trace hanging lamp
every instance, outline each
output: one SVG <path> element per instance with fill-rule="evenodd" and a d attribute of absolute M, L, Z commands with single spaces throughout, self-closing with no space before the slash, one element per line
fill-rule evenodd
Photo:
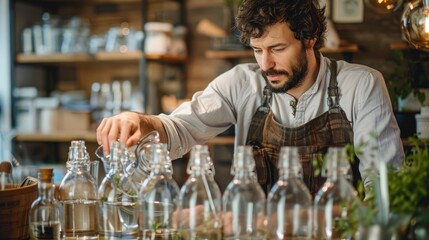
<path fill-rule="evenodd" d="M 407 3 L 405 6 L 401 21 L 401 26 L 403 35 L 406 40 L 415 48 L 420 50 L 429 51 L 429 0 L 418 0 Z"/>
<path fill-rule="evenodd" d="M 401 7 L 403 0 L 365 0 L 365 2 L 366 6 L 370 8 L 372 10 L 378 13 L 384 14 L 391 13 L 397 10 Z"/>

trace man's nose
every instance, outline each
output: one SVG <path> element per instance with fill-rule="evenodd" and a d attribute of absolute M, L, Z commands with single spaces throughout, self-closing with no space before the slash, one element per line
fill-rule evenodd
<path fill-rule="evenodd" d="M 274 67 L 275 63 L 271 55 L 272 54 L 267 53 L 263 53 L 261 57 L 261 66 L 260 66 L 263 71 L 267 71 L 267 70 L 275 68 Z"/>

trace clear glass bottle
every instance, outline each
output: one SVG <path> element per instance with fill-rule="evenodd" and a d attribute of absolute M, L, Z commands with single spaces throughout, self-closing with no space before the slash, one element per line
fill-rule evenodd
<path fill-rule="evenodd" d="M 346 237 L 339 227 L 343 221 L 347 221 L 347 217 L 349 216 L 352 209 L 361 206 L 360 201 L 357 196 L 357 192 L 347 179 L 347 174 L 350 168 L 350 164 L 344 147 L 330 147 L 327 152 L 326 159 L 327 179 L 326 181 L 315 197 L 314 206 L 314 237 L 317 239 L 352 239 L 352 234 Z"/>
<path fill-rule="evenodd" d="M 220 240 L 222 237 L 221 201 L 221 193 L 219 187 L 215 181 L 211 170 L 212 166 L 207 145 L 195 145 L 191 150 L 190 158 L 188 163 L 187 172 L 190 176 L 181 188 L 180 195 L 180 231 L 183 239 L 201 239 Z"/>
<path fill-rule="evenodd" d="M 60 240 L 60 216 L 61 212 L 60 207 L 55 197 L 55 184 L 52 182 L 53 178 L 53 168 L 40 168 L 39 171 L 38 197 L 32 204 L 30 210 L 29 217 L 30 235 L 31 239 L 51 239 Z"/>
<path fill-rule="evenodd" d="M 127 161 L 122 163 L 125 170 L 126 174 L 130 176 L 133 180 L 139 189 L 144 181 L 150 174 L 150 146 L 153 144 L 159 143 L 159 133 L 156 131 L 151 131 L 140 139 L 137 145 L 131 146 L 127 151 Z M 104 156 L 103 147 L 102 145 L 96 149 L 95 154 L 102 162 L 106 173 L 110 172 L 110 154 Z"/>
<path fill-rule="evenodd" d="M 237 150 L 235 154 L 231 172 L 234 176 L 233 180 L 228 185 L 224 192 L 223 199 L 223 239 L 263 239 L 265 232 L 265 194 L 257 181 L 256 175 L 254 171 L 255 165 L 251 146 L 238 146 Z"/>
<path fill-rule="evenodd" d="M 14 180 L 12 176 L 12 165 L 11 163 L 7 161 L 4 161 L 0 163 L 0 190 L 3 190 L 16 187 Z"/>
<path fill-rule="evenodd" d="M 312 198 L 308 189 L 302 180 L 302 168 L 299 159 L 297 147 L 288 147 L 281 147 L 279 158 L 278 166 L 279 172 L 279 179 L 274 185 L 268 195 L 267 203 L 268 239 L 311 239 L 312 233 Z"/>
<path fill-rule="evenodd" d="M 138 227 L 136 210 L 137 190 L 135 185 L 128 176 L 124 172 L 122 163 L 127 161 L 126 149 L 124 144 L 117 141 L 112 143 L 112 146 L 110 151 L 111 159 L 110 161 L 111 165 L 110 170 L 103 180 L 98 190 L 99 202 L 100 223 L 99 228 L 99 234 L 105 238 L 116 238 L 120 239 L 124 238 L 131 239 L 136 239 L 138 235 Z"/>
<path fill-rule="evenodd" d="M 98 239 L 98 207 L 97 184 L 89 171 L 90 161 L 85 148 L 78 148 L 71 156 L 68 163 L 69 170 L 63 178 L 60 185 L 59 192 L 59 197 L 63 211 L 62 220 L 62 238 L 67 239 L 78 239 L 82 238 L 87 239 Z"/>
<path fill-rule="evenodd" d="M 151 146 L 160 142 L 159 131 L 151 131 L 140 139 L 138 144 L 130 149 L 130 155 L 132 155 L 135 160 L 133 164 L 127 167 L 127 171 L 130 175 L 133 180 L 137 185 L 138 189 L 140 189 L 143 183 L 150 174 L 151 170 Z M 171 166 L 170 162 L 169 163 Z"/>
<path fill-rule="evenodd" d="M 168 156 L 167 144 L 151 144 L 151 170 L 150 175 L 143 183 L 138 195 L 139 213 L 139 221 L 142 232 L 142 239 L 173 239 L 177 238 L 178 217 L 173 218 L 173 213 L 178 215 L 179 205 L 179 188 L 172 176 L 172 171 L 171 162 Z"/>
<path fill-rule="evenodd" d="M 81 151 L 83 151 L 86 156 L 87 159 L 88 157 L 88 160 L 89 161 L 89 154 L 87 151 L 86 144 L 84 140 L 72 140 L 70 145 L 68 154 L 68 158 L 66 162 L 66 169 L 69 171 L 71 167 L 71 162 L 74 160 L 76 155 Z M 88 166 L 89 169 L 89 165 Z"/>

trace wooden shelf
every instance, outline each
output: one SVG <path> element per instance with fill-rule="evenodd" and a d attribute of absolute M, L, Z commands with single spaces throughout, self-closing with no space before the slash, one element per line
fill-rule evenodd
<path fill-rule="evenodd" d="M 63 131 L 59 132 L 55 132 L 45 133 L 40 132 L 24 133 L 18 133 L 14 136 L 16 141 L 39 142 L 70 142 L 73 140 L 83 140 L 87 142 L 96 142 L 96 135 L 95 131 L 74 131 L 72 132 Z"/>
<path fill-rule="evenodd" d="M 391 43 L 390 45 L 390 49 L 395 50 L 404 50 L 409 49 L 411 48 L 410 44 L 409 44 L 406 42 L 398 42 L 396 43 Z"/>
<path fill-rule="evenodd" d="M 87 62 L 90 60 L 90 56 L 85 54 L 61 54 L 59 53 L 57 54 L 42 55 L 38 54 L 17 54 L 16 59 L 17 63 L 60 63 L 79 62 Z"/>
<path fill-rule="evenodd" d="M 252 57 L 255 55 L 254 54 L 253 50 L 209 50 L 205 52 L 205 56 L 208 58 L 224 59 L 235 58 L 241 58 Z"/>
<path fill-rule="evenodd" d="M 225 59 L 240 58 L 252 57 L 255 55 L 254 54 L 253 50 L 208 50 L 205 54 L 206 57 L 209 58 Z M 320 51 L 323 53 L 354 53 L 359 51 L 358 45 L 356 44 L 344 44 L 337 48 L 322 48 Z"/>
<path fill-rule="evenodd" d="M 44 55 L 36 54 L 18 54 L 16 57 L 16 62 L 21 64 L 28 63 L 38 63 L 42 64 L 51 63 L 53 64 L 58 63 L 82 63 L 93 62 L 126 61 L 137 61 L 141 59 L 142 55 L 142 51 L 137 51 L 133 52 L 129 52 L 125 53 L 115 52 L 112 53 L 108 52 L 99 52 L 94 55 L 82 54 L 62 54 L 60 53 Z M 168 62 L 175 62 L 179 63 L 186 62 L 187 58 L 185 56 L 181 56 L 166 54 L 145 54 L 145 58 L 149 60 L 161 61 Z"/>
<path fill-rule="evenodd" d="M 337 48 L 321 48 L 320 52 L 321 51 L 323 53 L 354 53 L 359 51 L 359 48 L 357 44 L 344 44 L 346 45 L 341 45 Z"/>

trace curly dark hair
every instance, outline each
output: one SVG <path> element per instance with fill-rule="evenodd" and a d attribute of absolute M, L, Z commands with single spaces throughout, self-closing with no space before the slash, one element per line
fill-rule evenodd
<path fill-rule="evenodd" d="M 319 0 L 244 0 L 239 9 L 238 14 L 236 17 L 236 26 L 239 31 L 240 29 L 240 41 L 248 46 L 251 38 L 257 38 L 262 36 L 266 30 L 266 27 L 282 22 L 287 23 L 290 28 L 294 33 L 296 39 L 303 41 L 315 38 L 317 39 L 313 49 L 319 50 L 323 44 L 326 27 L 325 7 L 320 8 L 319 4 Z"/>

